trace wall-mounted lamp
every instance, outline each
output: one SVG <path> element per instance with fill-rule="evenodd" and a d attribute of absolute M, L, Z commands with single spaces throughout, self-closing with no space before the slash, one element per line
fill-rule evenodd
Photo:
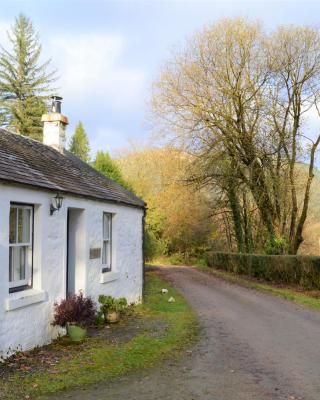
<path fill-rule="evenodd" d="M 50 215 L 53 215 L 54 212 L 59 210 L 61 208 L 63 200 L 63 198 L 59 193 L 54 197 L 53 197 L 51 202 L 50 209 Z"/>

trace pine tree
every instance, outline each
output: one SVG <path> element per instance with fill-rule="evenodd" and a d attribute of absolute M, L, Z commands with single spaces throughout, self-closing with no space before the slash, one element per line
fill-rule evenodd
<path fill-rule="evenodd" d="M 95 160 L 92 164 L 93 167 L 102 174 L 109 178 L 118 183 L 127 189 L 133 192 L 132 188 L 128 182 L 126 182 L 122 175 L 120 168 L 107 152 L 105 152 L 101 151 L 97 151 Z"/>
<path fill-rule="evenodd" d="M 50 60 L 40 64 L 40 59 L 42 48 L 40 43 L 38 34 L 34 30 L 32 23 L 28 18 L 21 14 L 15 20 L 15 22 L 8 35 L 9 40 L 12 46 L 11 50 L 9 51 L 1 47 L 0 56 L 0 124 L 17 133 L 31 137 L 38 140 L 42 139 L 42 128 L 41 115 L 47 111 L 47 103 L 48 97 L 52 94 L 51 85 L 55 78 L 55 72 L 47 72 Z"/>
<path fill-rule="evenodd" d="M 90 162 L 90 151 L 89 140 L 85 130 L 82 122 L 80 120 L 75 129 L 75 131 L 71 139 L 69 147 L 69 151 L 71 152 L 81 159 L 86 162 Z"/>

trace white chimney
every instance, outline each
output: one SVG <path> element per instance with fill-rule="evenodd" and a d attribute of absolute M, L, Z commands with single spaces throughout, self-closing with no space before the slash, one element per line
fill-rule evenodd
<path fill-rule="evenodd" d="M 42 116 L 42 122 L 44 122 L 43 137 L 43 143 L 54 148 L 62 153 L 66 144 L 66 127 L 68 124 L 68 118 L 61 114 L 61 103 L 62 97 L 56 96 L 52 96 L 52 109 L 50 113 Z"/>

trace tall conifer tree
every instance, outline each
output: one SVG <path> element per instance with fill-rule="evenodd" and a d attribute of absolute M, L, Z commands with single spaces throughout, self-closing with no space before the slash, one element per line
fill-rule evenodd
<path fill-rule="evenodd" d="M 90 149 L 89 140 L 87 134 L 81 121 L 80 120 L 75 129 L 75 131 L 71 139 L 69 147 L 69 151 L 71 152 L 81 159 L 86 162 L 90 162 Z"/>
<path fill-rule="evenodd" d="M 42 128 L 41 117 L 47 110 L 46 104 L 49 96 L 52 94 L 51 84 L 55 81 L 55 72 L 47 72 L 50 60 L 43 63 L 40 62 L 40 58 L 42 49 L 39 39 L 39 35 L 35 32 L 31 21 L 25 16 L 21 14 L 16 18 L 13 26 L 8 33 L 8 37 L 12 48 L 8 50 L 1 47 L 0 56 L 0 124 L 17 133 L 32 137 L 38 140 L 42 140 Z"/>
<path fill-rule="evenodd" d="M 104 152 L 101 150 L 97 150 L 96 157 L 92 165 L 94 168 L 102 174 L 123 186 L 128 190 L 133 191 L 131 186 L 123 177 L 120 169 L 116 162 L 112 159 L 108 152 Z"/>

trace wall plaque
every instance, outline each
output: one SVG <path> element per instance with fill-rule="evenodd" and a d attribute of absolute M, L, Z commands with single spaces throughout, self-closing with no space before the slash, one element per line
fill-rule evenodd
<path fill-rule="evenodd" d="M 90 259 L 97 259 L 101 257 L 101 248 L 90 248 Z"/>

